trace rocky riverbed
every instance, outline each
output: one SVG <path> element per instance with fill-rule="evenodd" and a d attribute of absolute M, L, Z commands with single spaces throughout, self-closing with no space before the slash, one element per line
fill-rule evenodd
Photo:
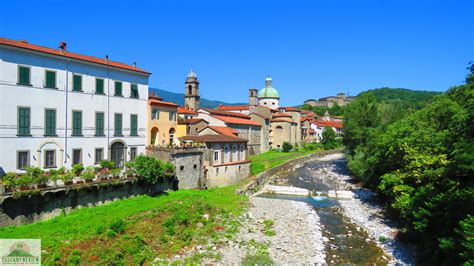
<path fill-rule="evenodd" d="M 322 235 L 318 216 L 314 210 L 306 203 L 293 201 L 269 199 L 254 197 L 250 197 L 250 209 L 242 221 L 242 226 L 234 241 L 229 241 L 228 245 L 221 248 L 217 251 L 222 255 L 220 262 L 224 264 L 232 264 L 237 265 L 243 261 L 246 257 L 261 254 L 266 254 L 277 264 L 325 264 L 325 256 L 324 252 L 325 246 L 324 239 Z"/>

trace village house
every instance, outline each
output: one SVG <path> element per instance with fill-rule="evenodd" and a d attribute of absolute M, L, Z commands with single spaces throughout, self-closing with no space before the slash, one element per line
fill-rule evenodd
<path fill-rule="evenodd" d="M 22 172 L 28 165 L 49 169 L 64 167 L 70 168 L 75 164 L 94 165 L 105 159 L 112 160 L 120 167 L 126 162 L 145 151 L 147 131 L 146 126 L 149 72 L 131 65 L 110 60 L 107 56 L 100 58 L 78 54 L 68 51 L 66 43 L 62 42 L 57 49 L 31 44 L 26 41 L 16 41 L 0 37 L 0 99 L 2 99 L 2 111 L 0 115 L 0 146 L 3 151 L 0 155 L 1 167 L 6 171 Z"/>
<path fill-rule="evenodd" d="M 155 146 L 159 146 L 163 147 L 170 146 L 177 144 L 176 128 L 178 119 L 177 118 L 177 113 L 178 105 L 170 102 L 166 102 L 161 98 L 153 93 L 148 97 L 147 118 L 147 145 Z"/>

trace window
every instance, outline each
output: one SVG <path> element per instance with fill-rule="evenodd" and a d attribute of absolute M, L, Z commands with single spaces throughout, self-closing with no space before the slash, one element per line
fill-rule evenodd
<path fill-rule="evenodd" d="M 123 82 L 115 81 L 115 91 L 114 95 L 117 96 L 122 96 L 122 83 Z"/>
<path fill-rule="evenodd" d="M 197 169 L 197 164 L 194 164 L 193 168 L 196 169 Z"/>
<path fill-rule="evenodd" d="M 29 151 L 18 151 L 17 154 L 17 169 L 27 169 L 25 168 L 29 166 Z"/>
<path fill-rule="evenodd" d="M 118 113 L 115 113 L 114 118 L 114 135 L 117 136 L 122 136 L 122 114 Z"/>
<path fill-rule="evenodd" d="M 82 134 L 82 112 L 80 111 L 73 111 L 72 116 L 73 114 L 73 126 L 72 135 L 75 136 L 81 136 Z"/>
<path fill-rule="evenodd" d="M 216 168 L 216 174 L 219 174 L 219 168 Z"/>
<path fill-rule="evenodd" d="M 48 88 L 56 88 L 56 72 L 54 71 L 50 71 L 46 70 L 45 73 L 45 87 Z"/>
<path fill-rule="evenodd" d="M 218 161 L 219 159 L 219 152 L 218 151 L 214 151 L 214 161 Z"/>
<path fill-rule="evenodd" d="M 18 135 L 21 136 L 30 136 L 30 108 L 26 107 L 20 107 L 18 110 Z"/>
<path fill-rule="evenodd" d="M 180 171 L 183 171 L 184 170 L 184 166 L 180 166 Z"/>
<path fill-rule="evenodd" d="M 80 75 L 73 75 L 73 91 L 82 91 L 82 76 Z"/>
<path fill-rule="evenodd" d="M 98 136 L 104 136 L 104 113 L 102 112 L 96 112 L 95 115 L 95 135 Z"/>
<path fill-rule="evenodd" d="M 80 149 L 73 149 L 73 158 L 72 162 L 73 166 L 75 164 L 81 164 L 82 162 L 82 150 Z"/>
<path fill-rule="evenodd" d="M 104 80 L 99 78 L 96 78 L 96 94 L 104 94 Z"/>
<path fill-rule="evenodd" d="M 103 159 L 103 148 L 96 148 L 95 151 L 95 156 L 94 160 L 95 164 L 99 164 Z"/>
<path fill-rule="evenodd" d="M 28 67 L 23 66 L 19 66 L 18 69 L 18 84 L 23 85 L 30 85 L 30 68 Z"/>
<path fill-rule="evenodd" d="M 192 95 L 192 85 L 188 85 L 188 95 Z"/>
<path fill-rule="evenodd" d="M 55 136 L 56 134 L 56 110 L 52 109 L 45 109 L 45 136 Z"/>
<path fill-rule="evenodd" d="M 136 114 L 132 114 L 130 117 L 130 124 L 131 122 L 130 129 L 130 135 L 133 136 L 138 136 L 138 130 L 137 132 L 138 122 L 138 116 Z"/>
<path fill-rule="evenodd" d="M 137 148 L 135 147 L 131 147 L 130 150 L 130 160 L 132 161 L 136 158 L 137 154 Z"/>
<path fill-rule="evenodd" d="M 56 167 L 56 157 L 55 150 L 45 150 L 44 163 L 44 168 L 52 168 Z"/>
<path fill-rule="evenodd" d="M 175 120 L 176 114 L 176 112 L 169 112 L 169 121 L 171 121 Z"/>
<path fill-rule="evenodd" d="M 154 108 L 152 108 L 151 115 L 151 119 L 158 120 L 159 120 L 159 115 L 160 113 L 158 109 Z"/>
<path fill-rule="evenodd" d="M 129 97 L 134 98 L 139 98 L 138 87 L 138 85 L 136 84 L 131 84 L 131 96 Z"/>

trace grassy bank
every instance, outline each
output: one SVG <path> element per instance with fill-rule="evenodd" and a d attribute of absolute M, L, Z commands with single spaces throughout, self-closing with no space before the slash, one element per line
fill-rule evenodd
<path fill-rule="evenodd" d="M 273 150 L 253 156 L 249 156 L 252 161 L 251 166 L 251 172 L 253 176 L 264 171 L 268 169 L 282 164 L 287 161 L 313 153 L 320 151 L 321 150 L 305 150 L 301 149 L 296 151 L 284 152 Z"/>
<path fill-rule="evenodd" d="M 236 233 L 239 224 L 233 218 L 240 214 L 246 206 L 246 199 L 234 193 L 235 186 L 224 187 L 202 191 L 186 190 L 178 191 L 156 197 L 142 196 L 113 202 L 109 204 L 96 207 L 74 210 L 70 214 L 57 217 L 50 220 L 33 224 L 12 227 L 0 228 L 0 235 L 4 238 L 38 238 L 42 240 L 42 260 L 45 265 L 56 264 L 131 264 L 150 263 L 158 257 L 165 260 L 188 249 L 198 245 L 206 246 L 209 240 L 217 241 L 225 237 L 230 238 Z M 203 256 L 215 256 L 210 249 L 189 259 L 193 262 L 198 262 Z"/>

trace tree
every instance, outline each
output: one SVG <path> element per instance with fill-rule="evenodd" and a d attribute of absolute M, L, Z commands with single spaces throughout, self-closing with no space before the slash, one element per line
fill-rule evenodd
<path fill-rule="evenodd" d="M 474 61 L 472 61 L 468 63 L 470 65 L 466 68 L 471 72 L 467 75 L 466 79 L 466 83 L 469 84 L 474 84 Z"/>
<path fill-rule="evenodd" d="M 325 127 L 325 128 L 322 134 L 322 142 L 324 149 L 328 149 L 327 150 L 336 148 L 337 146 L 336 138 L 336 134 L 332 128 L 330 127 Z"/>

